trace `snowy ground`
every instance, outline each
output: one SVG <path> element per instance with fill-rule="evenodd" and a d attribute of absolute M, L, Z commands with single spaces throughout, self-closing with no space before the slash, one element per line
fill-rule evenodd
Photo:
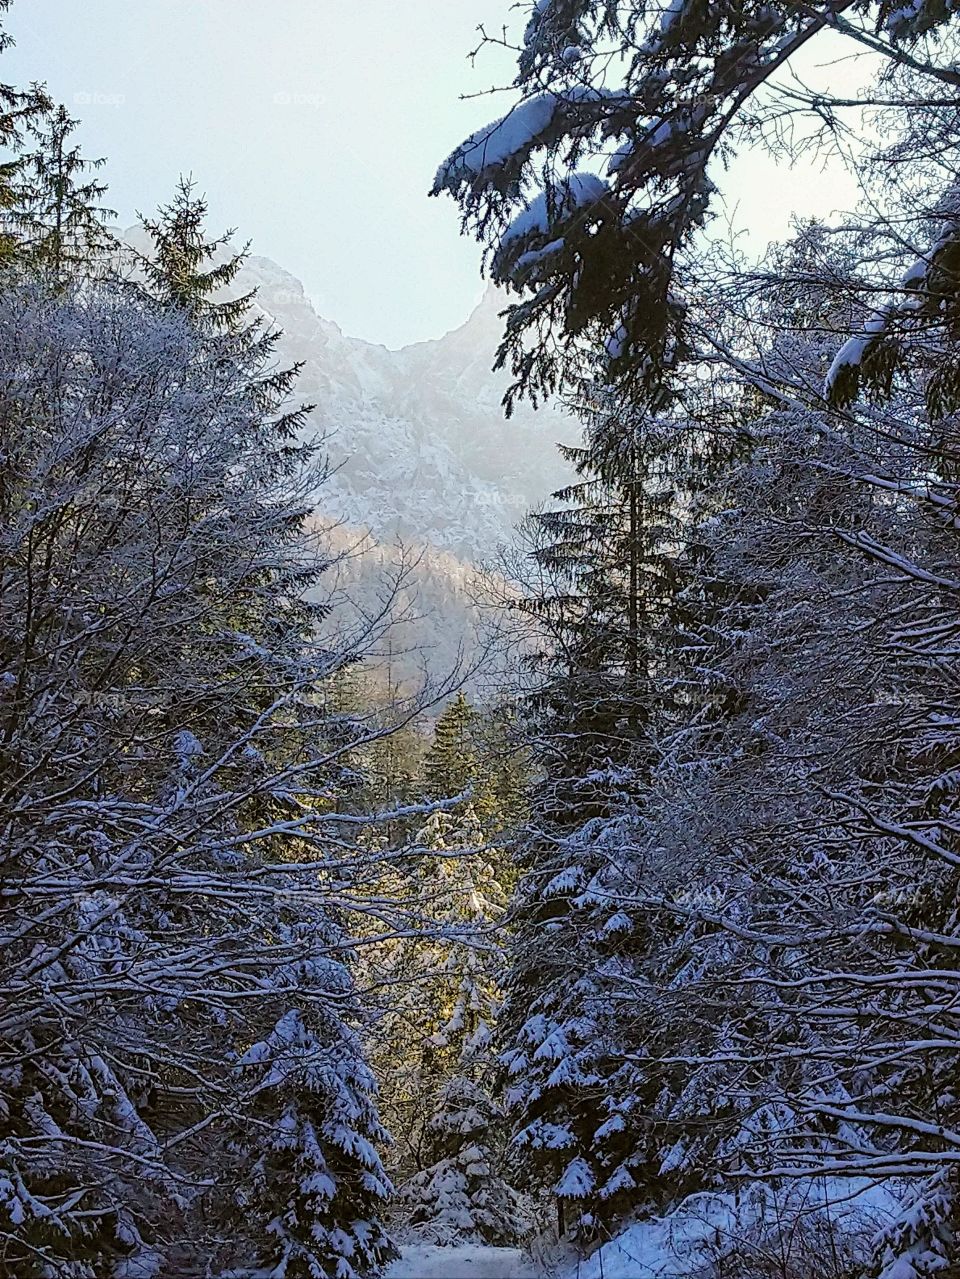
<path fill-rule="evenodd" d="M 832 1239 L 834 1247 L 854 1243 L 857 1254 L 869 1255 L 874 1237 L 900 1212 L 900 1189 L 892 1182 L 877 1184 L 866 1180 L 818 1178 L 773 1188 L 757 1182 L 743 1187 L 739 1194 L 706 1192 L 687 1197 L 669 1216 L 636 1222 L 585 1259 L 559 1253 L 539 1267 L 526 1253 L 513 1249 L 466 1244 L 446 1246 L 412 1243 L 402 1247 L 402 1256 L 387 1270 L 384 1279 L 547 1279 L 548 1274 L 567 1279 L 689 1279 L 690 1274 L 723 1273 L 722 1260 L 733 1248 L 748 1256 L 754 1248 L 761 1254 L 772 1244 L 776 1255 L 801 1261 Z"/>
<path fill-rule="evenodd" d="M 518 1250 L 477 1245 L 464 1245 L 445 1247 L 418 1244 L 405 1247 L 400 1258 L 387 1269 L 384 1279 L 538 1279 L 538 1273 L 528 1258 Z"/>
<path fill-rule="evenodd" d="M 689 1196 L 669 1216 L 638 1221 L 564 1274 L 566 1279 L 687 1279 L 694 1274 L 723 1274 L 723 1258 L 732 1248 L 741 1248 L 741 1255 L 772 1255 L 780 1258 L 786 1271 L 792 1262 L 806 1261 L 820 1247 L 855 1242 L 857 1251 L 867 1256 L 878 1230 L 888 1225 L 900 1207 L 892 1183 L 878 1185 L 865 1180 L 820 1178 L 790 1183 L 774 1190 L 759 1183 L 744 1187 L 740 1195 L 709 1192 Z"/>
<path fill-rule="evenodd" d="M 829 1238 L 836 1245 L 855 1241 L 858 1254 L 868 1255 L 878 1230 L 888 1225 L 901 1207 L 895 1183 L 877 1184 L 865 1180 L 818 1178 L 773 1189 L 760 1183 L 744 1186 L 739 1194 L 707 1192 L 690 1196 L 668 1216 L 634 1223 L 586 1259 L 557 1255 L 540 1267 L 523 1251 L 467 1244 L 444 1247 L 413 1242 L 402 1248 L 402 1255 L 387 1271 L 384 1279 L 547 1279 L 547 1274 L 569 1279 L 689 1279 L 690 1274 L 722 1273 L 722 1259 L 733 1248 L 763 1251 L 773 1241 L 776 1255 L 804 1260 Z"/>

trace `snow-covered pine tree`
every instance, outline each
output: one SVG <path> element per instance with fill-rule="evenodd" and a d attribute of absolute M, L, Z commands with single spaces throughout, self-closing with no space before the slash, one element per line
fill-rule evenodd
<path fill-rule="evenodd" d="M 714 721 L 702 787 L 695 739 L 681 737 L 673 784 L 688 803 L 651 813 L 667 830 L 686 813 L 721 854 L 720 867 L 703 866 L 706 888 L 720 887 L 722 910 L 690 910 L 692 975 L 704 949 L 733 937 L 729 982 L 699 987 L 718 999 L 719 1045 L 734 1043 L 757 1075 L 738 1079 L 747 1112 L 768 1093 L 790 1113 L 787 1124 L 758 1134 L 751 1156 L 795 1174 L 822 1156 L 843 1172 L 931 1174 L 955 1159 L 955 1091 L 947 1081 L 953 1063 L 955 959 L 954 548 L 956 359 L 955 122 L 949 101 L 958 84 L 950 5 L 922 3 L 609 6 L 601 0 L 544 0 L 533 7 L 520 50 L 517 106 L 464 142 L 442 165 L 434 188 L 451 192 L 487 249 L 491 277 L 518 293 L 498 356 L 514 370 L 512 393 L 548 394 L 584 363 L 643 403 L 675 386 L 684 364 L 723 360 L 765 400 L 754 469 L 741 472 L 740 505 L 697 536 L 716 569 L 719 608 L 697 643 L 729 717 Z M 881 99 L 914 112 L 907 148 L 881 157 L 907 198 L 884 231 L 865 225 L 862 319 L 833 353 L 768 374 L 751 364 L 750 286 L 739 271 L 725 293 L 699 236 L 730 148 L 761 135 L 785 158 L 784 116 L 814 112 L 832 130 L 845 106 L 827 88 L 804 93 L 777 79 L 816 41 L 871 47 L 887 61 Z M 917 236 L 917 190 L 935 171 L 948 190 L 924 236 Z M 928 1242 L 948 1237 L 947 1196 L 935 1189 L 921 1213 Z M 709 1041 L 702 1057 L 676 1053 L 681 1074 L 715 1064 Z M 859 391 L 894 397 L 888 409 L 858 402 Z M 747 338 L 714 339 L 738 318 Z M 734 871 L 748 874 L 737 895 Z M 699 1077 L 718 1096 L 724 1085 Z M 838 412 L 824 412 L 823 390 Z"/>
<path fill-rule="evenodd" d="M 367 980 L 382 991 L 383 1009 L 371 1037 L 371 1061 L 383 1081 L 383 1114 L 396 1140 L 391 1167 L 399 1180 L 405 1222 L 422 1237 L 511 1242 L 521 1233 L 521 1203 L 502 1178 L 503 1115 L 494 1097 L 495 1061 L 491 1046 L 503 972 L 501 921 L 506 903 L 507 868 L 500 848 L 487 841 L 504 827 L 497 801 L 511 793 L 501 774 L 512 774 L 498 732 L 485 732 L 490 716 L 472 706 L 462 693 L 454 697 L 438 719 L 429 749 L 424 753 L 419 786 L 435 809 L 416 831 L 403 861 L 383 887 L 407 922 L 404 935 L 375 944 L 364 956 Z M 498 750 L 488 755 L 491 738 Z"/>
<path fill-rule="evenodd" d="M 324 1003 L 305 1014 L 295 1007 L 285 1012 L 267 1036 L 245 1052 L 239 1064 L 243 1076 L 252 1076 L 251 1093 L 243 1110 L 244 1132 L 231 1153 L 249 1166 L 244 1168 L 237 1196 L 237 1216 L 228 1213 L 224 1226 L 235 1222 L 244 1235 L 250 1234 L 250 1217 L 262 1224 L 266 1238 L 256 1250 L 276 1274 L 295 1279 L 359 1279 L 378 1270 L 395 1252 L 379 1220 L 383 1202 L 391 1191 L 376 1148 L 387 1141 L 372 1100 L 376 1085 L 363 1060 L 358 1034 L 337 1008 L 338 998 L 349 1011 L 353 997 L 352 980 L 343 965 L 323 960 L 324 948 L 313 943 L 319 956 L 300 974 L 292 974 L 291 986 L 314 985 Z M 324 923 L 320 918 L 300 925 L 302 931 Z"/>
<path fill-rule="evenodd" d="M 637 906 L 654 934 L 646 987 L 630 992 L 646 1027 L 642 1071 L 658 1086 L 648 1114 L 658 1142 L 657 1182 L 678 1196 L 759 1165 L 753 1151 L 772 1130 L 784 1137 L 801 1123 L 783 1096 L 790 1054 L 778 1065 L 773 1045 L 786 1036 L 796 1050 L 794 1080 L 803 1073 L 789 1013 L 774 997 L 775 984 L 801 980 L 806 972 L 801 955 L 750 933 L 752 914 L 769 908 L 768 884 L 791 885 L 798 894 L 812 855 L 798 836 L 817 801 L 809 777 L 821 757 L 843 766 L 841 734 L 825 731 L 831 715 L 846 716 L 867 697 L 857 652 L 838 641 L 850 617 L 835 616 L 838 645 L 798 656 L 816 618 L 851 586 L 849 570 L 838 564 L 830 532 L 813 535 L 806 522 L 822 511 L 840 523 L 855 501 L 851 485 L 832 475 L 832 453 L 816 435 L 817 412 L 800 401 L 830 359 L 831 327 L 843 322 L 845 304 L 825 282 L 843 280 L 843 265 L 824 230 L 814 224 L 773 255 L 768 277 L 778 288 L 758 293 L 752 325 L 714 332 L 714 350 L 727 343 L 730 354 L 684 393 L 691 443 L 684 534 L 684 591 L 668 641 L 676 714 L 661 738 L 638 860 L 625 879 L 625 900 L 637 893 Z M 832 691 L 841 653 L 847 697 L 846 703 Z M 771 981 L 751 996 L 750 979 Z M 738 972 L 749 983 L 731 992 Z"/>
<path fill-rule="evenodd" d="M 675 593 L 675 483 L 666 470 L 674 445 L 674 427 L 598 396 L 582 448 L 566 450 L 581 479 L 555 496 L 562 505 L 535 517 L 539 587 L 523 603 L 541 637 L 525 711 L 531 756 L 543 775 L 532 791 L 530 819 L 516 843 L 521 880 L 511 912 L 511 965 L 500 1025 L 516 1161 L 525 1186 L 554 1194 L 562 1227 L 569 1220 L 588 1237 L 644 1196 L 648 1152 L 637 1072 L 625 1061 L 644 1033 L 622 999 L 623 986 L 637 979 L 647 940 L 645 926 L 618 901 L 636 841 L 643 796 L 650 779 L 657 734 L 671 707 L 657 641 L 666 626 Z"/>
<path fill-rule="evenodd" d="M 409 1116 L 403 1130 L 407 1141 L 416 1140 L 416 1171 L 399 1189 L 409 1211 L 408 1222 L 440 1241 L 467 1239 L 499 1244 L 515 1242 L 523 1233 L 524 1215 L 520 1199 L 503 1178 L 504 1115 L 494 1096 L 496 1070 L 492 1044 L 503 973 L 501 925 L 507 899 L 495 850 L 485 850 L 481 825 L 469 805 L 458 814 L 439 811 L 431 815 L 418 840 L 427 853 L 420 865 L 421 897 L 429 913 L 432 938 L 419 940 L 416 951 L 408 957 L 408 985 L 399 1011 L 407 1027 L 408 1046 L 402 1054 L 405 1094 L 418 1108 L 412 1131 Z M 436 748 L 448 741 L 437 727 Z M 457 723 L 462 710 L 453 704 Z M 409 1041 L 411 1029 L 419 1040 Z"/>
<path fill-rule="evenodd" d="M 475 708 L 461 691 L 440 712 L 429 746 L 423 744 L 409 757 L 418 763 L 402 784 L 409 810 L 392 829 L 406 835 L 381 883 L 381 931 L 395 933 L 365 942 L 360 953 L 364 983 L 382 1006 L 368 1039 L 371 1062 L 382 1083 L 382 1112 L 394 1138 L 388 1167 L 400 1186 L 401 1218 L 422 1238 L 515 1241 L 521 1214 L 517 1198 L 502 1179 L 503 1115 L 495 1099 L 495 1060 L 491 1045 L 503 968 L 501 923 L 510 871 L 500 845 L 505 829 L 516 817 L 524 775 L 500 714 Z M 371 762 L 375 772 L 382 767 L 379 745 Z"/>
<path fill-rule="evenodd" d="M 431 1098 L 433 1112 L 426 1124 L 423 1141 L 424 1169 L 407 1180 L 400 1188 L 401 1201 L 407 1206 L 406 1222 L 419 1236 L 441 1243 L 478 1240 L 500 1247 L 519 1243 L 529 1230 L 530 1208 L 505 1179 L 503 1152 L 505 1116 L 492 1094 L 493 1080 L 488 1055 L 481 1071 L 469 1056 Z M 482 1075 L 480 1083 L 473 1076 Z"/>
<path fill-rule="evenodd" d="M 869 1279 L 951 1279 L 951 1267 L 956 1258 L 960 1227 L 957 1209 L 957 1191 L 952 1170 L 944 1169 L 914 1187 L 897 1219 L 881 1232 L 877 1241 L 875 1261 Z"/>

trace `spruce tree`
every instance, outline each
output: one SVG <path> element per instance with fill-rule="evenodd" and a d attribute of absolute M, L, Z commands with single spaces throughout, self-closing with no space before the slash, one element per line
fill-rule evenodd
<path fill-rule="evenodd" d="M 496 841 L 507 820 L 516 770 L 490 714 L 477 710 L 461 693 L 441 712 L 416 781 L 423 807 L 437 806 L 424 823 L 422 818 L 382 892 L 393 901 L 401 935 L 364 948 L 364 973 L 373 990 L 381 989 L 383 1006 L 371 1036 L 371 1058 L 383 1082 L 382 1111 L 395 1139 L 389 1165 L 398 1182 L 402 1219 L 422 1237 L 445 1243 L 456 1240 L 515 1241 L 521 1204 L 503 1178 L 504 1115 L 495 1097 L 495 1069 L 492 1039 L 499 1001 L 503 962 L 501 924 L 509 875 Z"/>
<path fill-rule="evenodd" d="M 515 1245 L 523 1239 L 529 1229 L 530 1207 L 505 1178 L 503 1163 L 504 1113 L 492 1095 L 490 1073 L 480 1083 L 470 1076 L 474 1073 L 469 1060 L 431 1096 L 433 1113 L 427 1121 L 423 1147 L 425 1168 L 399 1187 L 400 1201 L 406 1207 L 405 1222 L 420 1237 L 447 1244 L 462 1241 L 479 1241 L 496 1246 Z"/>
<path fill-rule="evenodd" d="M 957 87 L 952 42 L 953 5 L 934 0 L 902 5 L 895 0 L 829 0 L 807 5 L 756 0 L 737 4 L 676 0 L 660 6 L 629 4 L 617 12 L 607 0 L 545 0 L 534 7 L 518 40 L 514 99 L 506 113 L 470 134 L 440 165 L 431 192 L 454 197 L 468 226 L 485 246 L 488 277 L 514 294 L 497 359 L 514 373 L 506 404 L 522 393 L 540 399 L 581 378 L 584 367 L 635 401 L 667 390 L 678 370 L 699 360 L 698 332 L 716 319 L 715 277 L 704 271 L 702 230 L 715 210 L 723 182 L 723 159 L 746 139 L 767 138 L 785 164 L 795 159 L 786 118 L 801 133 L 839 127 L 846 96 L 823 90 L 799 97 L 783 89 L 781 76 L 821 42 L 845 42 L 853 53 L 867 44 L 883 59 L 887 76 L 908 68 L 917 73 L 909 101 L 918 110 Z M 727 300 L 727 316 L 735 318 L 737 302 Z M 920 41 L 926 56 L 914 57 Z"/>
<path fill-rule="evenodd" d="M 531 814 L 516 843 L 522 877 L 511 912 L 511 962 L 501 1029 L 516 1162 L 526 1187 L 550 1190 L 556 1199 L 561 1230 L 570 1224 L 587 1237 L 622 1214 L 642 1196 L 648 1156 L 637 1077 L 625 1060 L 640 1033 L 632 1015 L 621 1015 L 620 985 L 637 979 L 647 940 L 645 925 L 619 902 L 656 756 L 657 735 L 673 711 L 659 644 L 674 610 L 676 591 L 676 480 L 668 470 L 675 446 L 676 422 L 629 410 L 594 392 L 582 448 L 565 450 L 580 479 L 556 495 L 561 505 L 536 517 L 534 558 L 546 587 L 522 603 L 541 636 L 525 710 L 529 749 L 542 774 L 530 797 Z"/>
<path fill-rule="evenodd" d="M 458 1069 L 458 1063 L 474 1055 L 476 1069 L 489 1067 L 488 1049 L 498 1003 L 502 961 L 499 922 L 506 902 L 493 857 L 485 851 L 482 831 L 472 810 L 468 807 L 456 814 L 436 810 L 418 830 L 399 867 L 381 888 L 393 901 L 394 918 L 404 926 L 402 935 L 364 948 L 364 969 L 367 983 L 382 990 L 382 1005 L 371 1039 L 372 1059 L 383 1082 L 383 1113 L 396 1142 L 392 1166 L 400 1178 L 425 1167 L 424 1126 L 430 1116 L 426 1107 Z"/>
<path fill-rule="evenodd" d="M 502 708 L 476 708 L 461 690 L 440 714 L 434 729 L 433 738 L 422 762 L 422 780 L 427 797 L 438 800 L 448 800 L 459 795 L 468 795 L 467 803 L 486 837 L 498 838 L 515 825 L 522 811 L 527 772 L 525 761 Z"/>
<path fill-rule="evenodd" d="M 396 1253 L 380 1222 L 382 1205 L 392 1189 L 381 1165 L 377 1147 L 387 1141 L 372 1100 L 376 1084 L 363 1062 L 356 1031 L 330 1007 L 320 1019 L 295 1008 L 286 1011 L 264 1039 L 246 1051 L 239 1063 L 242 1076 L 249 1077 L 251 1093 L 243 1110 L 246 1131 L 237 1134 L 232 1153 L 240 1186 L 234 1210 L 225 1221 L 247 1237 L 261 1229 L 264 1237 L 256 1240 L 253 1255 L 290 1279 L 325 1279 L 332 1273 L 344 1279 L 359 1279 L 378 1272 Z M 348 974 L 327 963 L 323 974 L 328 998 L 335 990 L 348 1001 L 353 995 Z"/>
<path fill-rule="evenodd" d="M 3 82 L 0 86 L 0 143 L 9 157 L 0 162 L 0 265 L 9 264 L 16 256 L 18 242 L 10 211 L 17 206 L 17 184 L 25 163 L 24 151 L 26 130 L 37 117 L 52 110 L 52 104 L 46 91 L 41 85 L 34 84 L 27 91 Z M 9 8 L 12 0 L 0 0 L 0 54 L 15 42 L 2 24 Z"/>
<path fill-rule="evenodd" d="M 17 244 L 17 255 L 58 286 L 77 276 L 104 269 L 115 244 L 105 225 L 115 213 L 100 203 L 108 187 L 94 176 L 105 164 L 104 159 L 85 160 L 79 146 L 70 143 L 78 123 L 63 106 L 50 105 L 40 112 L 31 114 L 26 125 L 26 147 L 33 146 L 20 159 L 10 185 L 6 221 Z"/>
<path fill-rule="evenodd" d="M 204 196 L 197 193 L 194 179 L 181 177 L 173 201 L 161 208 L 155 218 L 140 217 L 141 226 L 150 238 L 152 248 L 146 253 L 134 252 L 133 259 L 143 278 L 142 288 L 163 306 L 183 310 L 197 323 L 217 332 L 234 329 L 250 323 L 249 313 L 254 291 L 230 299 L 220 294 L 234 282 L 247 256 L 248 246 L 235 253 L 229 246 L 234 233 L 231 229 L 217 238 L 209 238 L 206 229 L 208 205 Z"/>
<path fill-rule="evenodd" d="M 578 809 L 558 797 L 548 769 L 520 855 L 530 859 L 518 903 L 518 947 L 504 1020 L 522 1139 L 536 1156 L 526 1165 L 595 1215 L 612 1165 L 599 1160 L 591 1104 L 615 1096 L 602 1054 L 631 1068 L 621 1095 L 637 1098 L 653 1135 L 634 1139 L 627 1114 L 613 1116 L 639 1162 L 613 1169 L 632 1180 L 625 1207 L 642 1206 L 643 1185 L 685 1193 L 706 1170 L 800 1175 L 824 1167 L 852 1175 L 917 1177 L 918 1200 L 884 1237 L 874 1273 L 919 1274 L 949 1266 L 955 1231 L 956 1088 L 956 710 L 957 246 L 955 62 L 953 5 L 919 3 L 612 6 L 600 0 L 545 0 L 534 7 L 518 48 L 517 104 L 464 142 L 440 168 L 434 190 L 451 192 L 486 249 L 490 277 L 515 293 L 498 357 L 515 375 L 509 394 L 549 395 L 587 368 L 637 410 L 664 414 L 663 396 L 682 390 L 685 412 L 719 366 L 719 423 L 694 441 L 694 472 L 740 435 L 733 466 L 703 503 L 679 502 L 695 524 L 682 547 L 681 606 L 650 688 L 655 709 L 638 708 L 631 717 L 650 726 L 651 755 L 623 749 L 622 794 L 602 794 L 596 762 L 575 759 L 581 742 L 619 741 L 601 716 L 631 718 L 630 703 L 600 679 L 580 721 L 556 696 L 555 735 L 593 785 L 598 812 L 577 843 L 546 825 L 541 815 Z M 846 275 L 819 259 L 813 235 L 764 280 L 706 250 L 701 230 L 715 202 L 729 148 L 760 137 L 788 159 L 789 118 L 837 129 L 848 105 L 827 92 L 798 93 L 782 79 L 819 39 L 873 49 L 886 61 L 881 98 L 911 121 L 882 157 L 890 221 L 869 212 L 860 224 L 860 312 L 850 324 L 804 285 L 836 290 Z M 568 669 L 629 671 L 630 608 L 583 575 L 584 591 L 548 591 L 549 608 L 578 625 L 610 609 L 625 622 Z M 611 969 L 598 922 L 612 917 L 630 940 Z M 573 549 L 592 538 L 597 522 L 560 513 Z M 563 1000 L 564 957 L 577 955 L 578 1005 Z M 796 307 L 795 315 L 757 313 L 759 295 Z M 917 199 L 933 173 L 947 180 L 937 200 Z M 611 432 L 630 452 L 631 417 Z M 532 959 L 539 945 L 546 989 Z"/>
<path fill-rule="evenodd" d="M 461 690 L 439 717 L 435 727 L 433 741 L 424 759 L 424 778 L 429 794 L 437 798 L 452 796 L 465 792 L 478 781 L 479 763 L 475 743 L 475 734 L 479 716 Z"/>
<path fill-rule="evenodd" d="M 426 916 L 421 935 L 389 948 L 386 965 L 388 1008 L 378 1025 L 376 1058 L 384 1074 L 384 1111 L 391 1116 L 396 1137 L 401 1198 L 407 1223 L 440 1242 L 467 1239 L 497 1243 L 514 1242 L 521 1231 L 522 1204 L 503 1178 L 504 1114 L 494 1097 L 495 1069 L 492 1040 L 499 1005 L 503 966 L 501 923 L 506 901 L 494 853 L 483 850 L 483 832 L 470 806 L 457 813 L 435 812 L 417 835 L 423 852 L 416 869 L 416 890 Z"/>

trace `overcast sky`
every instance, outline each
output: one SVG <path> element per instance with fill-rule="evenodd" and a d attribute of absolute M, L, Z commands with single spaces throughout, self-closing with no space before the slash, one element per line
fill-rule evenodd
<path fill-rule="evenodd" d="M 235 226 L 256 252 L 273 258 L 303 281 L 318 310 L 349 333 L 394 347 L 441 334 L 462 322 L 481 294 L 478 246 L 459 235 L 457 211 L 450 199 L 426 199 L 438 163 L 465 135 L 506 109 L 506 97 L 461 102 L 458 97 L 509 81 L 511 61 L 488 50 L 473 69 L 468 59 L 481 21 L 494 29 L 512 15 L 508 0 L 166 0 L 16 0 L 7 21 L 18 46 L 2 58 L 1 80 L 21 84 L 41 78 L 83 123 L 79 136 L 87 154 L 108 158 L 109 202 L 125 226 L 169 197 L 180 173 L 192 173 L 210 198 L 212 229 Z M 786 232 L 791 211 L 822 215 L 851 203 L 855 189 L 841 172 L 779 172 L 762 156 L 741 159 L 726 183 L 757 246 Z"/>

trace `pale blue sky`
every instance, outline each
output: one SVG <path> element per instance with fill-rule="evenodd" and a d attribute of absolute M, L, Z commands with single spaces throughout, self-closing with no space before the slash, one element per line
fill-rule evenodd
<path fill-rule="evenodd" d="M 451 201 L 426 199 L 439 160 L 465 135 L 506 109 L 505 97 L 461 102 L 458 96 L 508 82 L 513 68 L 509 56 L 488 51 L 473 70 L 467 57 L 481 21 L 493 30 L 511 17 L 510 0 L 136 0 L 15 0 L 7 22 L 18 46 L 0 59 L 0 79 L 17 84 L 44 78 L 55 96 L 82 120 L 81 141 L 88 155 L 108 158 L 109 201 L 124 226 L 169 197 L 180 172 L 192 172 L 209 197 L 213 229 L 236 225 L 239 237 L 298 276 L 321 313 L 351 334 L 395 346 L 441 334 L 462 322 L 481 293 L 478 246 L 459 235 L 457 211 Z M 841 174 L 776 174 L 765 159 L 752 156 L 738 163 L 731 185 L 758 242 L 784 234 L 791 210 L 825 213 L 852 195 Z"/>

